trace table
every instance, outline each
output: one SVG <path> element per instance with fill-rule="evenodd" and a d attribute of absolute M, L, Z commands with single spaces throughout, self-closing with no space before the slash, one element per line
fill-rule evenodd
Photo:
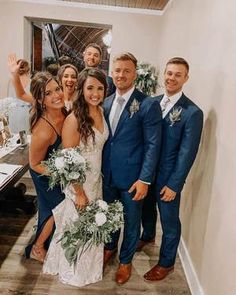
<path fill-rule="evenodd" d="M 14 185 L 25 173 L 29 168 L 29 146 L 27 145 L 25 146 L 19 146 L 14 150 L 0 159 L 0 163 L 6 163 L 11 164 L 22 165 L 22 167 L 14 173 L 13 173 L 9 179 L 0 186 L 0 210 L 1 214 L 15 213 L 20 214 L 22 213 L 31 215 L 36 213 L 37 207 L 37 199 L 35 196 L 25 195 L 26 186 L 22 183 L 15 186 Z M 21 189 L 23 185 L 23 190 Z"/>
<path fill-rule="evenodd" d="M 0 159 L 0 163 L 6 163 L 11 164 L 22 165 L 22 167 L 13 174 L 6 182 L 1 185 L 0 186 L 0 194 L 2 194 L 7 190 L 13 186 L 26 172 L 29 168 L 29 147 L 30 146 L 27 145 L 23 146 L 19 146 L 14 150 Z"/>

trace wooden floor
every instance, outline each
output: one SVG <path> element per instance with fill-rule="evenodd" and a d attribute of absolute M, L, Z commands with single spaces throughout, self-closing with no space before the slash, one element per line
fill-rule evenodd
<path fill-rule="evenodd" d="M 23 256 L 24 247 L 28 242 L 31 236 L 33 226 L 35 223 L 35 217 L 20 214 L 19 216 L 0 215 L 0 294 L 22 295 L 35 294 L 51 294 L 56 295 L 65 294 L 74 295 L 72 294 L 91 295 L 130 295 L 147 294 L 152 295 L 156 294 L 165 295 L 191 294 L 187 284 L 179 258 L 178 257 L 175 267 L 175 271 L 164 280 L 157 283 L 146 283 L 143 279 L 143 274 L 156 264 L 157 256 L 159 249 L 160 233 L 156 239 L 156 244 L 152 246 L 147 246 L 141 253 L 136 253 L 133 262 L 132 278 L 124 285 L 119 287 L 114 281 L 114 277 L 118 264 L 117 258 L 109 264 L 105 270 L 104 277 L 102 281 L 82 288 L 78 288 L 62 284 L 58 280 L 56 276 L 45 275 L 41 273 L 42 265 L 36 261 L 30 260 L 26 260 Z M 32 185 L 27 176 L 23 179 L 32 194 Z"/>

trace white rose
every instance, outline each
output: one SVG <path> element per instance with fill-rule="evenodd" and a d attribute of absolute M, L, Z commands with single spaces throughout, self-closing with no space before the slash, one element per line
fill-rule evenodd
<path fill-rule="evenodd" d="M 102 226 L 107 220 L 106 215 L 103 213 L 96 213 L 95 217 L 95 221 L 97 225 L 98 226 Z"/>
<path fill-rule="evenodd" d="M 76 154 L 75 163 L 80 163 L 85 164 L 85 162 L 86 162 L 84 157 L 78 154 L 77 156 Z"/>
<path fill-rule="evenodd" d="M 60 170 L 64 168 L 64 158 L 63 157 L 59 157 L 55 159 L 55 165 L 58 170 Z"/>
<path fill-rule="evenodd" d="M 145 73 L 146 72 L 142 69 L 139 69 L 138 72 L 139 75 L 144 75 Z"/>
<path fill-rule="evenodd" d="M 108 210 L 108 205 L 105 201 L 101 200 L 97 200 L 97 203 L 100 208 L 106 211 Z"/>
<path fill-rule="evenodd" d="M 75 180 L 79 179 L 81 175 L 80 172 L 75 172 L 73 171 L 69 173 L 66 178 L 69 180 Z"/>
<path fill-rule="evenodd" d="M 68 152 L 68 148 L 63 149 L 61 151 L 62 155 L 65 155 L 66 156 Z"/>

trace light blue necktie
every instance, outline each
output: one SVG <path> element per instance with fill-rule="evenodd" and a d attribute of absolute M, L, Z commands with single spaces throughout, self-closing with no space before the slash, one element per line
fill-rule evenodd
<path fill-rule="evenodd" d="M 167 106 L 168 105 L 170 101 L 169 97 L 165 96 L 161 101 L 160 105 L 161 107 L 162 113 L 166 110 Z"/>
<path fill-rule="evenodd" d="M 111 125 L 112 134 L 114 135 L 116 129 L 121 113 L 122 108 L 125 101 L 126 100 L 122 97 L 118 97 L 117 100 L 117 104 L 114 115 L 112 120 Z"/>

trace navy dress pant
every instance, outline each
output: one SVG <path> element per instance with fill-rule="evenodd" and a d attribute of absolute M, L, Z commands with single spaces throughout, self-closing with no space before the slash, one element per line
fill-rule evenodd
<path fill-rule="evenodd" d="M 167 202 L 161 200 L 160 191 L 157 191 L 157 200 L 160 217 L 161 225 L 163 231 L 160 251 L 158 265 L 165 267 L 169 267 L 174 265 L 176 257 L 181 234 L 181 225 L 179 217 L 180 197 L 180 193 L 177 194 L 175 200 Z"/>
<path fill-rule="evenodd" d="M 155 239 L 156 233 L 157 212 L 157 200 L 154 186 L 151 186 L 148 192 L 147 196 L 144 200 L 142 212 L 142 229 L 143 227 L 142 235 L 140 239 L 143 241 L 148 242 L 154 239 Z"/>
<path fill-rule="evenodd" d="M 133 201 L 132 199 L 135 193 L 130 193 L 124 190 L 120 190 L 116 187 L 108 186 L 104 184 L 103 187 L 103 198 L 107 203 L 111 203 L 117 200 L 121 201 L 124 207 L 124 231 L 123 240 L 121 246 L 119 258 L 121 264 L 127 264 L 131 262 L 136 250 L 137 244 L 140 236 L 141 218 L 143 201 Z M 113 250 L 117 248 L 120 234 L 119 230 L 112 235 L 112 242 L 105 245 L 105 248 L 109 250 Z"/>

